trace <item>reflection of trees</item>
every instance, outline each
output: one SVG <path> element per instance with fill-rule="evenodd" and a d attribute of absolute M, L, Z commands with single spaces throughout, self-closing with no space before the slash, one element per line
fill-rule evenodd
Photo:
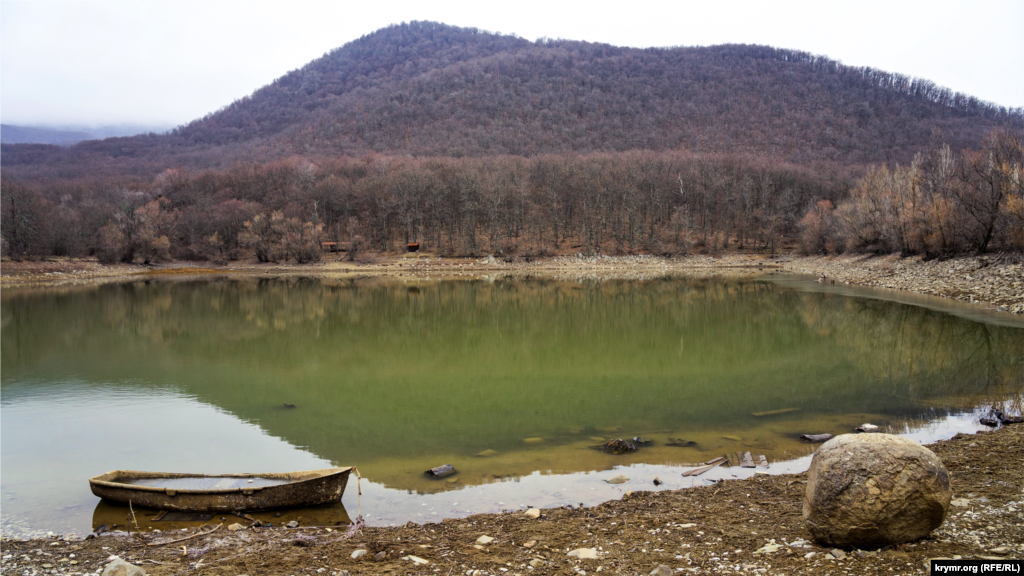
<path fill-rule="evenodd" d="M 635 430 L 741 428 L 752 425 L 750 412 L 799 407 L 803 414 L 888 411 L 898 404 L 891 395 L 915 398 L 990 392 L 1020 385 L 1022 330 L 981 325 L 927 310 L 892 303 L 786 290 L 768 281 L 666 278 L 581 282 L 546 279 L 404 283 L 390 280 L 254 279 L 226 278 L 214 281 L 138 282 L 67 294 L 6 297 L 2 300 L 4 380 L 35 373 L 51 379 L 73 376 L 93 382 L 133 382 L 172 385 L 327 458 L 348 463 L 391 455 L 520 449 L 524 434 L 559 439 L 570 427 L 586 431 L 609 425 Z M 278 410 L 282 402 L 296 403 L 301 410 Z"/>
<path fill-rule="evenodd" d="M 809 327 L 820 335 L 833 338 L 853 355 L 868 376 L 891 387 L 892 393 L 905 395 L 913 398 L 982 393 L 1019 389 L 1024 375 L 1024 331 L 968 321 L 928 309 L 877 300 L 833 297 L 807 294 L 802 297 L 801 315 Z"/>

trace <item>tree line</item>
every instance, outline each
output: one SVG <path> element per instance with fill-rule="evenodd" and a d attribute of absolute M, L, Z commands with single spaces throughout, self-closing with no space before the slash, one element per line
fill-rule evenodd
<path fill-rule="evenodd" d="M 956 153 L 947 145 L 937 145 L 917 154 L 909 165 L 892 167 L 880 166 L 871 169 L 853 185 L 847 197 L 836 204 L 829 199 L 822 199 L 813 205 L 798 223 L 802 248 L 810 253 L 864 252 L 939 255 L 997 250 L 1024 251 L 1024 146 L 1021 134 L 1006 130 L 990 133 L 980 149 Z"/>
<path fill-rule="evenodd" d="M 531 158 L 507 156 L 480 158 L 339 157 L 315 163 L 299 156 L 267 163 L 238 163 L 222 170 L 168 169 L 149 181 L 107 178 L 58 180 L 30 185 L 3 175 L 3 251 L 14 259 L 56 255 L 95 256 L 106 262 L 152 262 L 170 259 L 227 261 L 254 257 L 261 261 L 316 261 L 323 257 L 322 242 L 338 242 L 352 259 L 362 252 L 396 252 L 412 242 L 440 255 L 526 258 L 570 252 L 624 254 L 647 253 L 671 255 L 697 250 L 718 251 L 728 247 L 774 251 L 782 237 L 793 234 L 796 221 L 814 198 L 840 199 L 852 180 L 848 169 L 825 163 L 814 168 L 740 155 L 632 152 L 615 154 L 554 155 Z"/>

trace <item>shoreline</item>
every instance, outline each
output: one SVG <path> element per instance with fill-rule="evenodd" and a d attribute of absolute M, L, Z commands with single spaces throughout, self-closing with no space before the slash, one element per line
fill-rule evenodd
<path fill-rule="evenodd" d="M 236 518 L 191 529 L 129 535 L 118 531 L 83 540 L 58 537 L 33 540 L 3 540 L 3 574 L 89 574 L 101 570 L 114 554 L 156 576 L 174 574 L 319 574 L 339 576 L 357 574 L 577 574 L 598 571 L 614 574 L 647 574 L 661 564 L 679 573 L 720 573 L 727 570 L 764 574 L 819 574 L 830 571 L 864 574 L 926 574 L 930 558 L 1024 559 L 1024 473 L 1019 465 L 1024 441 L 1024 424 L 971 435 L 963 434 L 928 445 L 948 468 L 955 504 L 950 506 L 945 522 L 926 539 L 876 550 L 832 550 L 813 543 L 803 523 L 801 511 L 806 474 L 759 474 L 747 479 L 723 480 L 713 485 L 659 492 L 638 491 L 592 507 L 565 507 L 540 510 L 536 517 L 515 511 L 393 527 L 322 527 L 226 529 Z M 568 552 L 593 548 L 597 559 L 579 559 Z"/>
<path fill-rule="evenodd" d="M 221 267 L 203 263 L 175 262 L 149 266 L 120 264 L 103 266 L 94 260 L 55 259 L 33 262 L 3 261 L 0 265 L 0 288 L 43 288 L 190 276 L 239 275 L 247 276 L 390 277 L 410 277 L 478 278 L 500 274 L 533 275 L 574 278 L 642 278 L 675 273 L 693 273 L 754 275 L 772 272 L 815 275 L 825 282 L 899 290 L 986 306 L 998 312 L 1024 314 L 1024 255 L 1002 255 L 969 256 L 940 260 L 925 260 L 920 257 L 878 256 L 805 256 L 785 254 L 773 258 L 763 255 L 734 253 L 715 257 L 699 255 L 676 258 L 649 256 L 562 256 L 527 262 L 522 261 L 504 262 L 491 257 L 442 259 L 425 254 L 378 256 L 366 263 L 330 261 L 303 265 L 233 262 Z"/>

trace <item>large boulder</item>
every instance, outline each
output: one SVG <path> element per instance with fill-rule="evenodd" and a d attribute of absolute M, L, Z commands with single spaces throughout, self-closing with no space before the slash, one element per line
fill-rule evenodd
<path fill-rule="evenodd" d="M 911 541 L 924 537 L 941 524 L 949 508 L 951 493 L 947 471 L 934 453 L 913 440 L 886 434 L 875 433 L 860 435 L 849 434 L 837 436 L 824 444 L 815 452 L 810 467 L 804 502 L 803 515 L 810 533 L 820 543 L 827 546 L 870 548 Z"/>

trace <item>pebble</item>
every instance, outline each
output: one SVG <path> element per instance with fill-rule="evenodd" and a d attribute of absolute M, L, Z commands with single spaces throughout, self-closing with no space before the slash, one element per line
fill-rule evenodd
<path fill-rule="evenodd" d="M 594 548 L 580 548 L 571 551 L 567 553 L 567 556 L 572 557 L 576 557 L 580 559 L 598 559 L 598 551 Z"/>
<path fill-rule="evenodd" d="M 490 544 L 490 543 L 494 541 L 494 538 L 486 535 L 482 535 L 476 540 L 477 544 L 484 545 Z"/>
<path fill-rule="evenodd" d="M 629 481 L 628 477 L 620 475 L 609 479 L 604 479 L 605 482 L 613 485 L 622 484 Z"/>
<path fill-rule="evenodd" d="M 366 549 L 358 549 L 354 551 L 353 551 L 351 555 L 352 560 L 353 559 L 358 559 L 364 556 L 368 553 Z"/>
<path fill-rule="evenodd" d="M 539 509 L 533 508 L 526 510 L 523 514 L 524 516 L 531 519 L 535 519 L 539 518 L 541 514 Z"/>
<path fill-rule="evenodd" d="M 672 576 L 673 572 L 672 568 L 664 564 L 660 564 L 650 572 L 649 571 L 649 576 Z"/>

